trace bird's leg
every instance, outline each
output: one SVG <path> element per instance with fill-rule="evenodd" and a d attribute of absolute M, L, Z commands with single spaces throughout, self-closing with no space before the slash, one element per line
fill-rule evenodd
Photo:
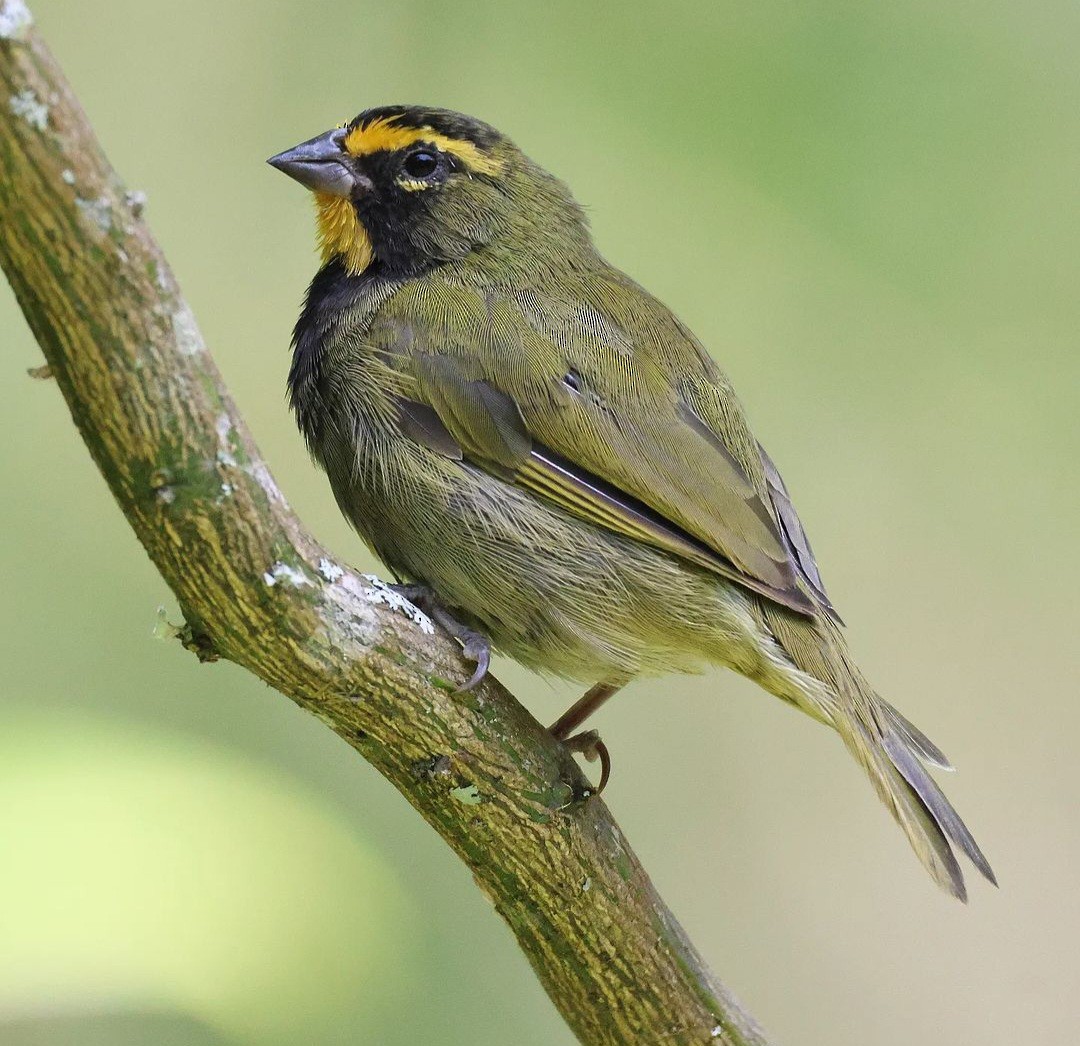
<path fill-rule="evenodd" d="M 467 682 L 458 688 L 459 693 L 469 691 L 479 684 L 487 673 L 490 665 L 491 651 L 490 641 L 480 633 L 464 625 L 439 604 L 430 588 L 422 584 L 399 584 L 391 586 L 396 592 L 423 611 L 446 632 L 461 645 L 463 656 L 477 666 Z"/>
<path fill-rule="evenodd" d="M 620 690 L 624 684 L 618 683 L 599 682 L 589 689 L 584 696 L 576 702 L 549 728 L 549 732 L 558 740 L 565 742 L 576 728 L 581 725 L 608 699 Z"/>
<path fill-rule="evenodd" d="M 601 765 L 601 778 L 596 790 L 597 795 L 604 790 L 610 776 L 611 764 L 609 751 L 596 730 L 573 732 L 607 700 L 621 689 L 623 684 L 600 682 L 593 686 L 550 727 L 549 731 L 555 739 L 561 742 L 572 752 L 582 753 L 590 762 L 599 758 Z"/>

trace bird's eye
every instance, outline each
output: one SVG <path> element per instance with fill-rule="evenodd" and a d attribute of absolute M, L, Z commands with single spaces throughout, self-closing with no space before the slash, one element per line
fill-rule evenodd
<path fill-rule="evenodd" d="M 405 160 L 403 166 L 404 173 L 411 178 L 418 179 L 426 178 L 435 173 L 439 165 L 438 157 L 434 152 L 427 150 L 419 150 L 410 154 Z"/>

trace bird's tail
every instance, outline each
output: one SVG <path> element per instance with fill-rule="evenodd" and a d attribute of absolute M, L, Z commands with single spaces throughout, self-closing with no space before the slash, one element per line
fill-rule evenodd
<path fill-rule="evenodd" d="M 951 771 L 952 766 L 938 747 L 871 688 L 847 654 L 842 635 L 830 625 L 825 625 L 810 664 L 798 666 L 828 684 L 832 699 L 817 705 L 814 717 L 828 720 L 840 735 L 848 749 L 867 773 L 877 792 L 906 835 L 917 856 L 939 885 L 961 900 L 966 900 L 966 887 L 953 847 L 963 852 L 987 880 L 997 885 L 993 870 L 961 818 L 927 770 L 927 765 Z"/>
<path fill-rule="evenodd" d="M 996 885 L 993 870 L 965 824 L 926 768 L 924 761 L 940 766 L 943 760 L 930 758 L 917 739 L 892 722 L 887 710 L 882 717 L 884 724 L 863 722 L 862 717 L 846 717 L 835 724 L 847 747 L 867 773 L 880 797 L 904 831 L 917 855 L 937 883 L 960 900 L 966 900 L 966 885 L 953 849 L 953 844 L 968 857 L 983 876 Z M 891 707 L 882 702 L 883 709 Z"/>

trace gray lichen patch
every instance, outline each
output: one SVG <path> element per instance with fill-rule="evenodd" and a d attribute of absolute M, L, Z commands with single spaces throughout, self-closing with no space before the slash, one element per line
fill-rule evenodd
<path fill-rule="evenodd" d="M 376 613 L 370 605 L 359 601 L 347 594 L 339 585 L 332 584 L 323 588 L 323 592 L 326 598 L 324 608 L 333 625 L 323 633 L 323 639 L 337 649 L 341 648 L 343 636 L 365 648 L 369 647 L 378 633 L 378 622 Z M 346 579 L 353 576 L 346 574 Z"/>
<path fill-rule="evenodd" d="M 174 337 L 177 349 L 183 354 L 190 356 L 202 352 L 205 346 L 193 314 L 185 302 L 172 314 L 171 319 Z"/>
<path fill-rule="evenodd" d="M 125 193 L 125 203 L 131 211 L 134 217 L 138 218 L 142 216 L 148 201 L 148 197 L 146 192 L 141 190 L 130 190 Z"/>
<path fill-rule="evenodd" d="M 49 106 L 39 98 L 31 88 L 26 88 L 9 99 L 9 107 L 12 113 L 37 130 L 42 131 L 46 129 L 48 125 Z"/>
<path fill-rule="evenodd" d="M 218 465 L 229 468 L 236 468 L 251 478 L 260 488 L 269 502 L 285 506 L 286 501 L 265 464 L 260 460 L 249 460 L 240 434 L 235 427 L 229 414 L 224 412 L 216 418 L 215 427 L 218 443 L 216 458 Z"/>
<path fill-rule="evenodd" d="M 286 563 L 279 561 L 274 563 L 270 570 L 263 574 L 263 581 L 269 588 L 281 583 L 288 584 L 295 588 L 299 588 L 313 584 L 312 580 L 301 570 Z"/>
<path fill-rule="evenodd" d="M 152 260 L 148 265 L 148 275 L 152 278 L 159 289 L 166 293 L 176 293 L 175 283 L 171 282 L 169 274 L 165 268 L 156 260 Z"/>
<path fill-rule="evenodd" d="M 283 506 L 287 504 L 285 498 L 278 487 L 266 465 L 261 460 L 257 460 L 243 467 L 243 471 L 254 479 L 269 501 Z"/>
<path fill-rule="evenodd" d="M 87 221 L 104 233 L 109 233 L 112 229 L 112 215 L 110 202 L 105 196 L 92 200 L 87 200 L 77 196 L 75 202 L 80 212 Z"/>
<path fill-rule="evenodd" d="M 229 467 L 239 467 L 234 452 L 232 437 L 234 431 L 231 418 L 228 414 L 222 413 L 216 420 L 215 426 L 219 447 L 216 457 L 219 464 Z"/>
<path fill-rule="evenodd" d="M 0 39 L 17 39 L 22 37 L 27 29 L 33 24 L 33 17 L 23 0 L 0 0 Z"/>
<path fill-rule="evenodd" d="M 374 575 L 360 575 L 366 585 L 358 586 L 360 597 L 370 603 L 386 605 L 390 608 L 407 616 L 426 634 L 431 635 L 435 633 L 434 625 L 428 616 L 393 588 Z"/>
<path fill-rule="evenodd" d="M 365 648 L 376 642 L 380 628 L 379 616 L 374 609 L 377 605 L 386 606 L 407 616 L 426 634 L 434 634 L 434 626 L 430 619 L 387 584 L 372 575 L 357 575 L 324 558 L 319 561 L 318 572 L 327 582 L 322 588 L 325 612 L 331 617 L 337 630 Z M 338 648 L 341 644 L 341 637 L 332 635 L 328 639 Z M 377 646 L 380 653 L 394 657 L 393 653 Z"/>

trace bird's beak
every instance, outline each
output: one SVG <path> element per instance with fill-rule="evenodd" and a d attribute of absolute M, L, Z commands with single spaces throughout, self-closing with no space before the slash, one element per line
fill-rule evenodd
<path fill-rule="evenodd" d="M 366 176 L 355 170 L 352 159 L 342 145 L 346 132 L 342 129 L 335 129 L 270 158 L 267 162 L 314 192 L 349 198 L 358 190 L 365 191 L 372 188 L 372 183 Z"/>

